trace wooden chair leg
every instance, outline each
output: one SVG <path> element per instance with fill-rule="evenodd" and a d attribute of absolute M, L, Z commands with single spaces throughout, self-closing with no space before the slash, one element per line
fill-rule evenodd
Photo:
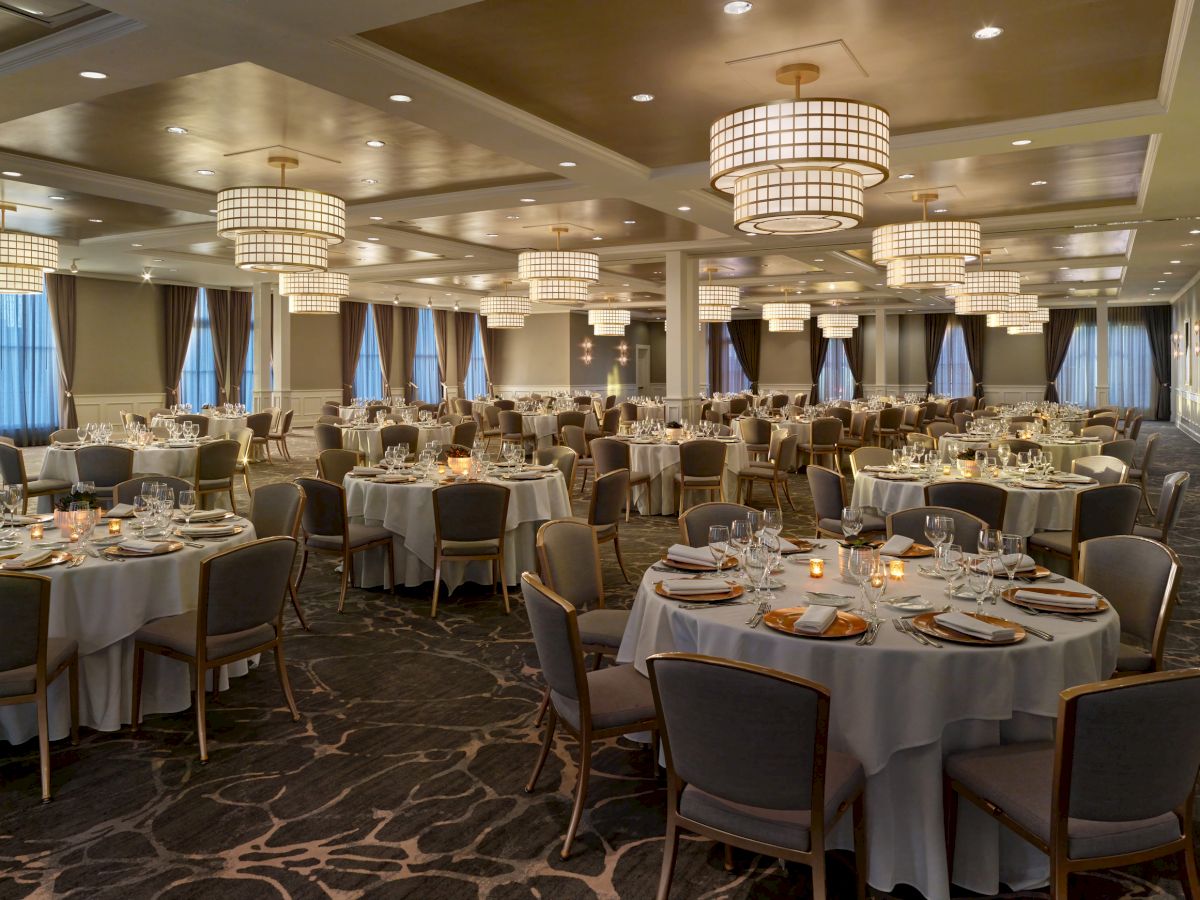
<path fill-rule="evenodd" d="M 503 556 L 497 558 L 503 603 L 506 614 L 511 612 L 510 603 L 507 588 L 507 581 L 506 577 Z"/>
<path fill-rule="evenodd" d="M 612 542 L 617 560 L 623 576 L 626 583 L 630 583 L 622 557 L 619 545 L 619 537 L 615 533 Z"/>
<path fill-rule="evenodd" d="M 734 872 L 733 846 L 729 844 L 723 844 L 724 869 L 728 872 Z"/>
<path fill-rule="evenodd" d="M 770 483 L 770 488 L 775 504 L 781 515 L 782 513 L 781 500 L 779 494 L 777 481 L 773 479 Z"/>
<path fill-rule="evenodd" d="M 49 739 L 48 694 L 49 686 L 45 685 L 39 690 L 36 702 L 38 726 L 39 759 L 42 793 L 42 803 L 49 802 L 51 798 L 51 783 Z"/>
<path fill-rule="evenodd" d="M 678 849 L 678 832 L 673 815 L 669 813 L 667 819 L 662 867 L 661 866 L 659 883 L 656 895 L 656 900 L 668 900 Z"/>
<path fill-rule="evenodd" d="M 549 717 L 547 721 L 543 744 L 528 782 L 525 788 L 525 793 L 532 793 L 535 788 L 536 782 L 543 768 L 553 742 L 553 739 L 557 724 L 557 715 L 552 705 L 549 705 L 549 691 L 547 688 L 546 697 L 547 705 L 549 709 Z"/>
<path fill-rule="evenodd" d="M 71 726 L 70 739 L 72 745 L 78 745 L 79 741 L 79 669 L 78 654 L 76 653 L 69 664 L 68 673 L 68 682 Z"/>
<path fill-rule="evenodd" d="M 386 556 L 387 574 L 386 583 L 388 591 L 393 594 L 395 593 L 395 555 L 393 542 L 389 539 L 386 545 Z"/>
<path fill-rule="evenodd" d="M 302 555 L 302 562 L 299 573 L 295 582 L 295 588 L 297 591 L 304 576 L 309 555 L 309 551 L 304 548 Z"/>
<path fill-rule="evenodd" d="M 144 664 L 145 650 L 135 644 L 135 651 L 133 665 L 133 675 L 131 721 L 131 730 L 136 733 L 140 728 L 140 712 L 144 672 Z"/>
<path fill-rule="evenodd" d="M 1180 868 L 1180 882 L 1187 900 L 1200 900 L 1200 880 L 1197 873 L 1197 864 L 1193 844 L 1189 842 L 1188 846 L 1181 854 L 1182 858 Z"/>
<path fill-rule="evenodd" d="M 796 508 L 790 493 L 790 485 L 789 480 L 785 478 L 783 482 L 784 493 L 787 500 L 792 511 L 795 512 Z"/>
<path fill-rule="evenodd" d="M 229 486 L 228 493 L 230 500 L 230 511 L 236 515 L 237 513 L 236 501 L 232 484 L 232 478 L 231 476 Z M 247 480 L 247 489 L 249 493 L 248 482 L 248 477 Z"/>
<path fill-rule="evenodd" d="M 442 559 L 440 549 L 435 549 L 435 560 L 434 583 L 432 598 L 431 613 L 431 618 L 435 618 L 437 613 L 438 600 L 441 583 L 441 567 Z"/>
<path fill-rule="evenodd" d="M 549 688 L 546 688 L 543 695 L 535 722 L 535 728 L 541 725 L 550 707 L 550 693 Z"/>
<path fill-rule="evenodd" d="M 352 567 L 352 555 L 348 552 L 344 552 L 342 558 L 342 568 L 340 584 L 340 591 L 337 612 L 341 613 L 343 612 L 350 575 Z"/>
<path fill-rule="evenodd" d="M 206 713 L 206 692 L 204 682 L 208 671 L 202 666 L 197 664 L 192 667 L 196 678 L 195 700 L 197 724 L 197 732 L 200 751 L 200 758 L 202 763 L 207 763 L 208 755 L 205 717 Z M 213 669 L 214 680 L 219 679 L 219 669 Z"/>
<path fill-rule="evenodd" d="M 284 696 L 294 721 L 298 721 L 300 717 L 294 698 L 287 673 L 282 645 L 281 641 L 277 641 L 274 648 L 275 661 L 279 679 Z"/>
<path fill-rule="evenodd" d="M 298 596 L 294 586 L 289 579 L 288 591 L 291 604 L 295 612 L 304 631 L 311 631 L 298 601 Z"/>
<path fill-rule="evenodd" d="M 590 736 L 586 734 L 580 739 L 580 758 L 576 794 L 571 818 L 560 856 L 563 860 L 569 857 L 572 844 L 580 822 L 586 798 L 591 765 L 591 743 Z"/>

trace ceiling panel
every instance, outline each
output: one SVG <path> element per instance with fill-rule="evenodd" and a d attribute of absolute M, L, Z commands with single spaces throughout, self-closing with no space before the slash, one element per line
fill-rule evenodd
<path fill-rule="evenodd" d="M 997 265 L 1059 258 L 1064 259 L 1084 259 L 1090 257 L 1122 255 L 1128 252 L 1133 232 L 1126 229 L 1121 230 L 1098 232 L 1051 232 L 1032 234 L 1011 234 L 984 236 L 983 247 L 997 254 L 993 259 Z"/>
<path fill-rule="evenodd" d="M 34 2 L 18 2 L 14 0 L 0 7 L 0 52 L 7 51 L 56 33 L 66 28 L 103 14 L 105 11 L 85 3 L 79 3 L 72 0 L 50 0 Z"/>
<path fill-rule="evenodd" d="M 1124 267 L 1118 266 L 1102 267 L 1064 268 L 1048 270 L 1023 271 L 1022 276 L 1025 282 L 1033 284 L 1040 284 L 1103 281 L 1113 281 L 1121 279 L 1125 271 Z"/>

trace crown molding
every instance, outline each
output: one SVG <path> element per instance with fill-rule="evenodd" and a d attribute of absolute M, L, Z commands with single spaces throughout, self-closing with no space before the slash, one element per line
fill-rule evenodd
<path fill-rule="evenodd" d="M 0 76 L 6 75 L 68 55 L 78 52 L 86 48 L 120 38 L 140 30 L 144 27 L 142 23 L 115 13 L 108 13 L 79 24 L 23 44 L 0 53 Z"/>

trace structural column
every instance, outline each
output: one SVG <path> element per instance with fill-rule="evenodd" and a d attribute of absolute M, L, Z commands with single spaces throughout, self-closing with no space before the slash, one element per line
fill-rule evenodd
<path fill-rule="evenodd" d="M 290 319 L 285 298 L 278 294 L 275 280 L 262 280 L 253 285 L 254 343 L 254 409 L 263 409 L 272 405 L 284 410 L 291 407 L 290 346 Z"/>
<path fill-rule="evenodd" d="M 1102 407 L 1109 404 L 1109 366 L 1107 298 L 1097 298 L 1096 313 L 1096 407 Z"/>
<path fill-rule="evenodd" d="M 699 410 L 699 395 L 702 379 L 702 359 L 703 341 L 698 318 L 696 261 L 679 251 L 668 251 L 665 258 L 664 270 L 666 281 L 666 398 L 668 419 L 697 418 Z"/>
<path fill-rule="evenodd" d="M 869 396 L 879 396 L 889 393 L 887 389 L 887 338 L 886 327 L 887 321 L 886 312 L 883 308 L 875 309 L 874 322 L 874 383 L 865 386 L 865 393 Z"/>

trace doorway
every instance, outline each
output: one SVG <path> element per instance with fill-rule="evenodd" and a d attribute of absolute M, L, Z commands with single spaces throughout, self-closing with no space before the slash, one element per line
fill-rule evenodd
<path fill-rule="evenodd" d="M 635 371 L 636 393 L 643 396 L 649 394 L 650 374 L 650 358 L 651 350 L 650 345 L 637 344 L 635 348 Z"/>

